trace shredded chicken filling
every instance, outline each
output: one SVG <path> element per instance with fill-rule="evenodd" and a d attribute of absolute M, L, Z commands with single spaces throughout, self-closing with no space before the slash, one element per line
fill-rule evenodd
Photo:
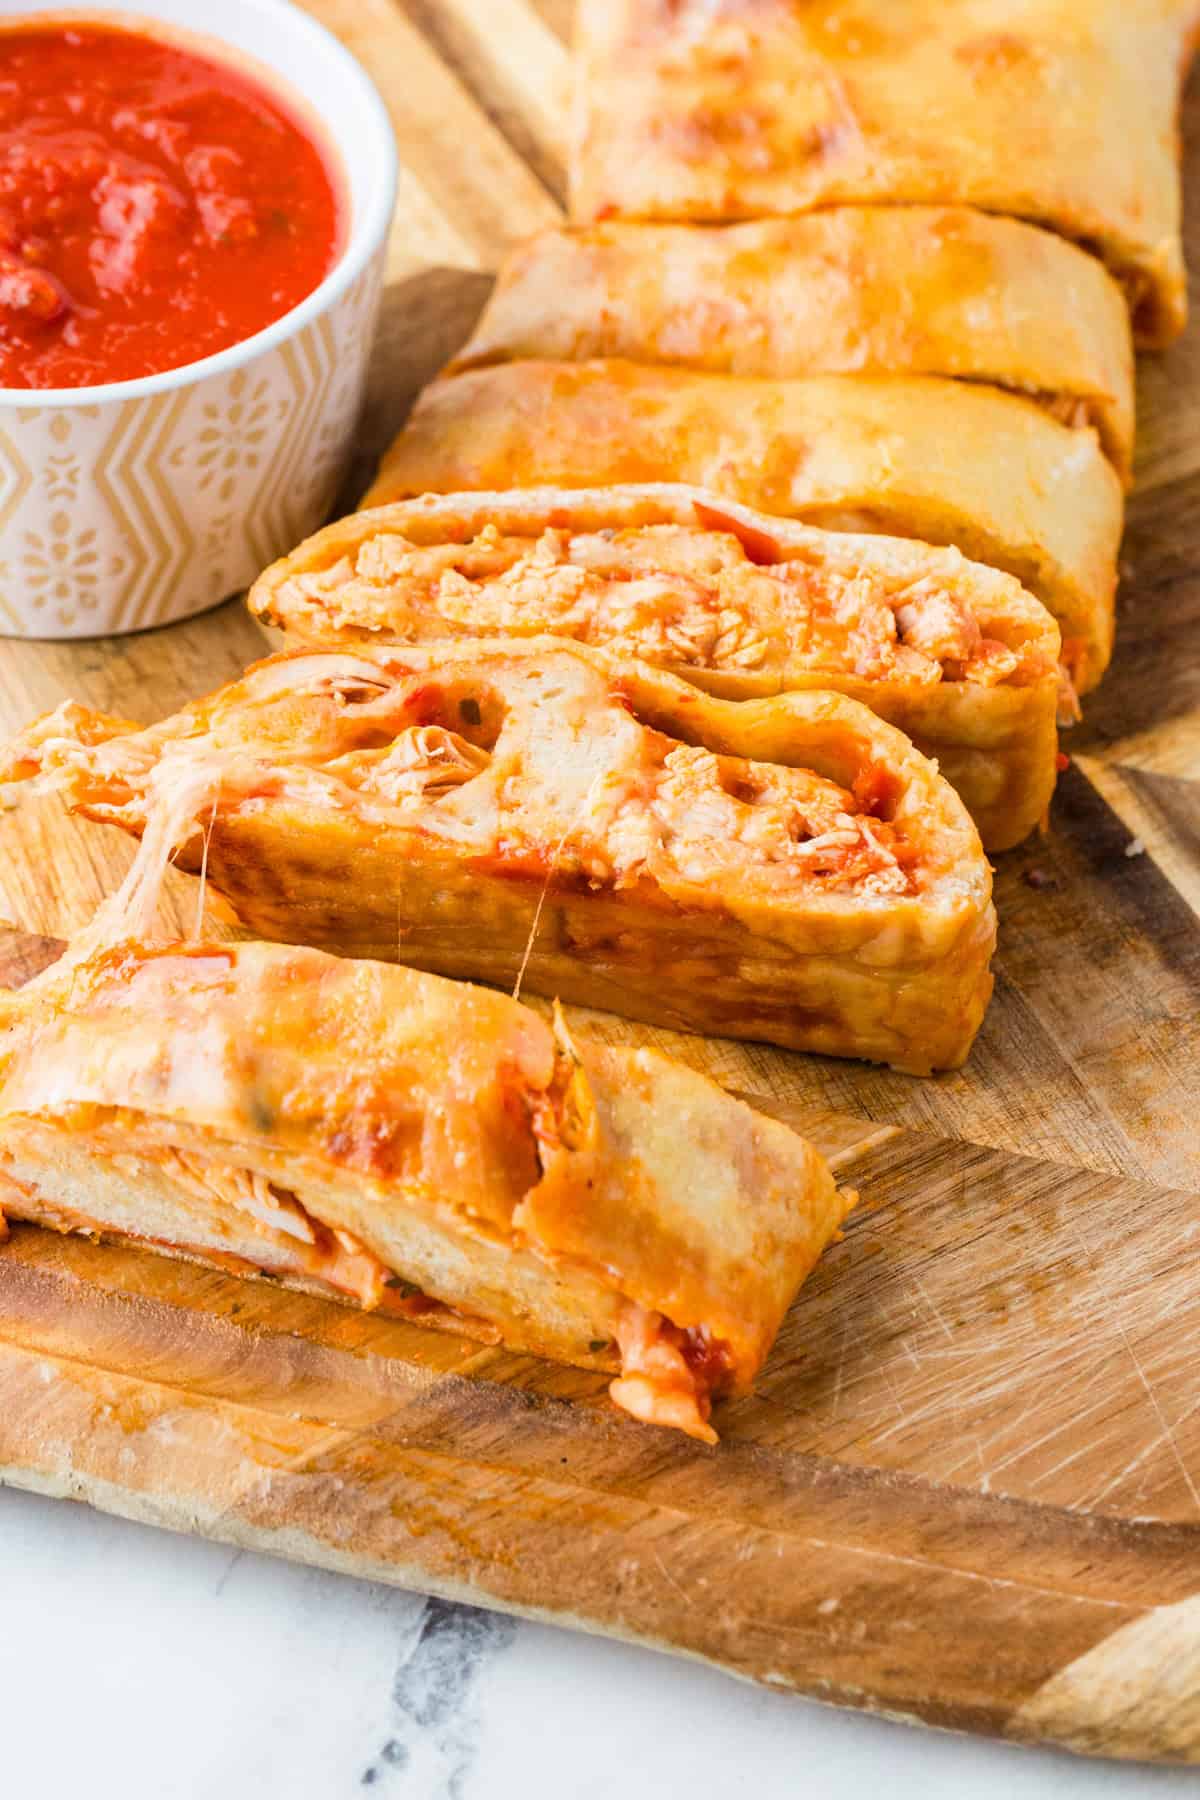
<path fill-rule="evenodd" d="M 617 1321 L 617 1338 L 623 1373 L 609 1386 L 614 1402 L 642 1422 L 673 1427 L 705 1443 L 715 1444 L 719 1439 L 709 1423 L 712 1402 L 711 1387 L 713 1360 L 695 1338 L 669 1323 L 662 1315 L 626 1301 Z M 701 1354 L 688 1355 L 699 1348 Z"/>
<path fill-rule="evenodd" d="M 633 527 L 575 534 L 548 527 L 537 540 L 503 535 L 490 524 L 468 545 L 415 546 L 399 533 L 380 533 L 327 569 L 293 576 L 281 595 L 286 606 L 317 607 L 336 625 L 404 637 L 432 624 L 449 635 L 541 630 L 627 650 L 648 660 L 725 672 L 751 672 L 787 662 L 876 681 L 1026 685 L 1046 674 L 1046 657 L 1031 641 L 1010 645 L 986 634 L 968 601 L 930 576 L 908 584 L 814 569 L 799 562 L 754 563 L 733 533 L 682 526 Z"/>
<path fill-rule="evenodd" d="M 269 1238 L 282 1240 L 286 1262 L 354 1298 L 367 1310 L 379 1306 L 392 1273 L 352 1232 L 314 1220 L 295 1195 L 284 1190 L 256 1172 L 170 1145 L 141 1143 L 132 1157 L 115 1149 L 110 1155 L 118 1169 L 128 1163 L 135 1175 L 139 1163 L 152 1160 L 171 1182 L 208 1206 L 215 1201 L 245 1217 Z"/>
<path fill-rule="evenodd" d="M 436 680 L 354 656 L 320 653 L 266 664 L 210 705 L 207 716 L 85 748 L 69 734 L 65 715 L 49 715 L 20 748 L 23 772 L 62 781 L 85 810 L 146 833 L 145 852 L 96 922 L 104 932 L 119 914 L 128 930 L 145 932 L 165 860 L 182 845 L 198 865 L 205 839 L 228 815 L 278 797 L 319 810 L 356 811 L 366 822 L 404 826 L 497 872 L 520 870 L 616 888 L 675 878 L 746 894 L 768 885 L 777 903 L 817 891 L 896 896 L 916 892 L 921 852 L 906 823 L 893 821 L 887 795 L 899 786 L 887 771 L 864 766 L 852 791 L 810 770 L 750 761 L 678 742 L 638 720 L 602 674 L 573 662 L 552 674 L 544 663 L 448 666 Z M 157 762 L 146 750 L 158 731 Z"/>

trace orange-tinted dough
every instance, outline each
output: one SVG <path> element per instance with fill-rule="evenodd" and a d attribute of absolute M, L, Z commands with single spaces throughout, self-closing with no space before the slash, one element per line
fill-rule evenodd
<path fill-rule="evenodd" d="M 610 357 L 740 376 L 781 378 L 840 373 L 942 375 L 989 383 L 1034 397 L 1065 423 L 1092 423 L 1123 479 L 1129 477 L 1134 429 L 1133 360 L 1128 314 L 1121 291 L 1097 260 L 1049 231 L 962 207 L 845 207 L 790 219 L 768 219 L 727 226 L 619 223 L 542 232 L 507 258 L 489 304 L 452 370 L 530 358 L 577 361 Z"/>
<path fill-rule="evenodd" d="M 797 214 L 848 203 L 963 204 L 1040 223 L 1099 252 L 1126 289 L 1141 342 L 1163 345 L 1181 330 L 1186 314 L 1177 122 L 1179 92 L 1200 22 L 1197 0 L 580 0 L 572 181 L 572 216 L 581 224 L 607 218 L 714 221 Z"/>

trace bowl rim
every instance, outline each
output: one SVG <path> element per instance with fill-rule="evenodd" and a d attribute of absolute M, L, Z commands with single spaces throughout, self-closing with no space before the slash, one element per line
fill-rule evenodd
<path fill-rule="evenodd" d="M 279 17 L 281 28 L 308 37 L 323 55 L 337 61 L 359 91 L 357 98 L 372 142 L 368 148 L 375 177 L 360 219 L 356 220 L 337 259 L 319 284 L 294 307 L 251 336 L 203 358 L 145 376 L 88 386 L 29 389 L 0 387 L 0 410 L 93 406 L 148 397 L 231 372 L 293 336 L 336 303 L 365 270 L 386 239 L 396 203 L 398 180 L 398 149 L 383 97 L 361 63 L 328 28 L 291 0 L 237 0 Z M 155 12 L 155 0 L 139 0 L 123 10 L 105 4 L 105 0 L 84 0 L 76 7 L 54 0 L 29 8 L 31 13 L 64 13 L 116 19 L 120 10 L 149 24 L 171 24 Z M 340 154 L 344 155 L 319 97 L 305 97 Z M 206 21 L 191 34 L 237 50 L 222 33 Z"/>

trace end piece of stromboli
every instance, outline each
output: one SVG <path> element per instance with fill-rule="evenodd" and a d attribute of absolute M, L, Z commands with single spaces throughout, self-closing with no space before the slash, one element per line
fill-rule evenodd
<path fill-rule="evenodd" d="M 266 943 L 154 945 L 123 939 L 75 948 L 19 992 L 0 994 L 0 1239 L 7 1218 L 134 1244 L 245 1274 L 264 1273 L 315 1293 L 613 1373 L 612 1397 L 632 1415 L 712 1442 L 711 1401 L 748 1389 L 798 1288 L 854 1203 L 804 1138 L 725 1093 L 711 1081 L 652 1051 L 573 1041 L 560 1018 L 551 1024 L 511 998 L 413 971 Z"/>

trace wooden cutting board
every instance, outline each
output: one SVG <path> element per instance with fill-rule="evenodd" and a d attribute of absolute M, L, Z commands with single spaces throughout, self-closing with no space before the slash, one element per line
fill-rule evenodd
<path fill-rule="evenodd" d="M 1117 664 L 1075 735 L 1049 836 L 1000 859 L 998 995 L 968 1069 L 934 1081 L 576 1016 L 606 1039 L 655 1041 L 811 1133 L 863 1195 L 862 1207 L 793 1309 L 755 1397 L 725 1409 L 716 1452 L 624 1420 L 607 1407 L 600 1379 L 188 1267 L 18 1228 L 0 1255 L 0 1473 L 5 1480 L 172 1527 L 694 1654 L 771 1684 L 892 1715 L 1114 1755 L 1200 1760 L 1200 1169 L 1200 322 L 1178 348 L 1143 367 L 1140 485 L 1131 510 Z M 373 69 L 392 107 L 404 161 L 388 298 L 362 447 L 364 465 L 397 425 L 415 390 L 467 333 L 507 244 L 561 211 L 565 0 L 314 0 L 319 13 Z M 264 636 L 235 603 L 192 623 L 115 642 L 0 646 L 0 732 L 68 696 L 149 720 L 225 680 L 263 649 Z M 40 801 L 0 817 L 0 912 L 35 933 L 80 926 L 128 863 L 125 843 Z M 1200 269 L 1200 92 L 1191 106 L 1191 262 Z M 0 939 L 3 978 L 16 983 L 50 952 L 34 939 Z M 195 893 L 181 878 L 171 891 L 175 923 L 191 928 Z"/>

